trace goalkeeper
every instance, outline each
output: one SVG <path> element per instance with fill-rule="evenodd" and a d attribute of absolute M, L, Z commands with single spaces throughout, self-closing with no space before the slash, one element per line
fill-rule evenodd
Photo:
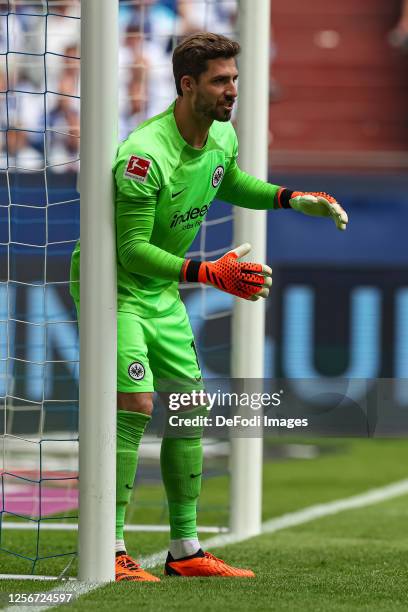
<path fill-rule="evenodd" d="M 185 255 L 196 235 L 212 202 L 216 197 L 237 206 L 253 209 L 294 209 L 305 214 L 331 218 L 340 230 L 346 229 L 347 215 L 334 198 L 324 193 L 305 193 L 266 183 L 241 171 L 237 165 L 238 145 L 236 135 L 230 120 L 237 94 L 238 73 L 235 59 L 240 49 L 238 43 L 213 33 L 200 33 L 188 37 L 173 52 L 173 69 L 178 98 L 168 109 L 137 127 L 119 147 L 113 170 L 116 184 L 116 210 L 118 271 L 117 442 L 116 580 L 159 581 L 156 577 L 142 569 L 127 553 L 123 537 L 124 518 L 136 473 L 139 444 L 151 417 L 154 391 L 159 389 L 160 380 L 179 381 L 184 390 L 202 389 L 202 381 L 190 324 L 178 290 L 178 282 L 201 282 L 244 299 L 255 300 L 267 297 L 271 283 L 271 269 L 264 264 L 239 262 L 240 257 L 249 253 L 250 245 L 242 245 L 214 262 L 202 262 L 185 259 Z M 253 571 L 233 567 L 201 549 L 196 532 L 196 509 L 201 487 L 202 459 L 201 431 L 197 430 L 184 437 L 163 437 L 161 449 L 161 470 L 168 501 L 171 536 L 165 573 L 176 576 L 220 576 L 253 577 Z M 73 254 L 71 274 L 73 296 L 79 310 L 79 243 Z"/>

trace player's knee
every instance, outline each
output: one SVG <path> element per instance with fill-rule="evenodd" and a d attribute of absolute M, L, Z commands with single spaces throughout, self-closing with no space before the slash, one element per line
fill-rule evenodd
<path fill-rule="evenodd" d="M 117 392 L 117 406 L 118 410 L 122 410 L 141 413 L 151 416 L 153 409 L 153 393 L 127 393 Z"/>

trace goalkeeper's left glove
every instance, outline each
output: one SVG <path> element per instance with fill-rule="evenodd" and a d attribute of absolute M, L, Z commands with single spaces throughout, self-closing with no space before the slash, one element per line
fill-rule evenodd
<path fill-rule="evenodd" d="M 278 193 L 277 198 L 278 204 L 280 208 L 292 208 L 307 215 L 322 217 L 331 217 L 339 230 L 345 230 L 348 222 L 348 217 L 346 212 L 339 204 L 334 197 L 324 192 L 306 192 L 292 191 L 285 188 L 281 188 Z"/>
<path fill-rule="evenodd" d="M 203 262 L 186 259 L 182 267 L 180 277 L 182 281 L 191 282 L 198 282 L 211 285 L 223 291 L 244 299 L 255 301 L 262 297 L 267 298 L 272 282 L 272 271 L 270 267 L 262 264 L 237 261 L 242 257 L 248 254 L 251 249 L 251 244 L 245 243 L 225 254 L 217 260 L 212 262 Z"/>

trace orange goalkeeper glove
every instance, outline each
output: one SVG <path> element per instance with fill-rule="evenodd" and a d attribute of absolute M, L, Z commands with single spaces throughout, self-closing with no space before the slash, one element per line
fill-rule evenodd
<path fill-rule="evenodd" d="M 255 301 L 261 297 L 266 298 L 269 293 L 269 289 L 272 284 L 272 269 L 265 265 L 255 263 L 239 262 L 238 259 L 249 253 L 251 249 L 250 244 L 246 243 L 228 252 L 219 259 L 213 262 L 202 262 L 186 259 L 181 270 L 181 280 L 189 282 L 200 282 L 204 284 L 208 284 L 233 295 L 249 300 Z"/>
<path fill-rule="evenodd" d="M 348 217 L 346 212 L 339 204 L 334 197 L 324 192 L 306 192 L 292 191 L 285 188 L 281 188 L 278 193 L 277 198 L 279 208 L 291 208 L 306 215 L 322 217 L 331 217 L 339 230 L 345 230 L 348 222 Z"/>

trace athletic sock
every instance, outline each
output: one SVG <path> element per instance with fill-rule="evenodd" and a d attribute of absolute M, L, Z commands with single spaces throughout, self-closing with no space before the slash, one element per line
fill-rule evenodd
<path fill-rule="evenodd" d="M 126 547 L 123 539 L 117 539 L 115 542 L 115 552 L 117 556 L 120 553 L 126 554 Z"/>
<path fill-rule="evenodd" d="M 201 549 L 200 544 L 198 538 L 194 538 L 190 539 L 181 538 L 181 539 L 170 540 L 169 551 L 171 556 L 173 560 L 177 560 L 183 558 L 193 556 Z"/>
<path fill-rule="evenodd" d="M 197 504 L 201 488 L 202 459 L 203 455 L 201 438 L 172 438 L 164 437 L 162 441 L 160 459 L 163 480 L 168 500 L 171 540 L 182 540 L 198 542 L 196 524 Z M 177 544 L 175 548 L 182 548 L 183 544 Z"/>
<path fill-rule="evenodd" d="M 126 509 L 130 500 L 137 467 L 138 457 L 138 448 L 146 426 L 152 417 L 141 413 L 119 410 L 117 413 L 117 444 L 116 459 L 117 463 L 116 470 L 116 540 L 123 541 L 123 531 Z"/>

